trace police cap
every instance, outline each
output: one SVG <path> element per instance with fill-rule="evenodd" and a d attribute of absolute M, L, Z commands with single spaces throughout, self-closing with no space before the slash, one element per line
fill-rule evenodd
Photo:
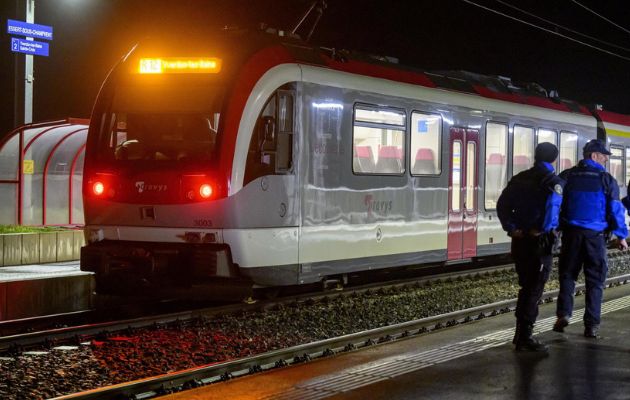
<path fill-rule="evenodd" d="M 611 155 L 611 153 L 606 147 L 605 143 L 602 141 L 598 139 L 593 139 L 586 143 L 586 144 L 583 149 L 583 153 L 584 155 L 597 152 L 606 155 Z"/>

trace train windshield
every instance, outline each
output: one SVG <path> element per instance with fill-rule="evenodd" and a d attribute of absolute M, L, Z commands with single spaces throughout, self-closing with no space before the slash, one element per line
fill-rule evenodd
<path fill-rule="evenodd" d="M 133 88 L 120 88 L 113 98 L 110 111 L 103 114 L 100 126 L 98 158 L 113 163 L 123 163 L 136 165 L 171 162 L 186 163 L 208 162 L 216 158 L 216 147 L 220 114 L 220 98 L 208 87 L 202 88 L 183 87 Z"/>

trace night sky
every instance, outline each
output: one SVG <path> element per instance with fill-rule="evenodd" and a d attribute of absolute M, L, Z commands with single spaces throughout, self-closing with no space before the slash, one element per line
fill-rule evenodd
<path fill-rule="evenodd" d="M 484 10 L 462 0 L 398 0 L 384 1 L 328 0 L 328 6 L 311 40 L 314 44 L 396 57 L 401 63 L 428 70 L 464 70 L 490 75 L 510 76 L 515 82 L 537 82 L 545 88 L 559 90 L 560 96 L 589 104 L 602 104 L 606 110 L 630 114 L 630 33 L 602 20 L 571 0 L 532 1 L 528 0 L 471 0 L 476 3 L 517 17 L 619 54 L 625 59 L 606 54 Z M 95 96 L 109 69 L 135 42 L 155 33 L 188 31 L 201 24 L 219 28 L 226 25 L 245 27 L 264 22 L 271 26 L 290 30 L 310 4 L 310 0 L 45 0 L 36 0 L 35 23 L 54 26 L 54 39 L 50 44 L 50 57 L 35 57 L 34 122 L 67 117 L 89 117 Z M 10 52 L 6 18 L 23 20 L 24 0 L 0 0 L 2 31 L 0 35 L 0 108 L 0 135 L 13 127 L 13 83 L 15 55 Z M 630 9 L 626 0 L 597 1 L 581 0 L 582 4 L 630 31 Z M 584 38 L 509 8 L 505 4 L 511 4 L 537 16 L 629 50 L 616 48 Z"/>

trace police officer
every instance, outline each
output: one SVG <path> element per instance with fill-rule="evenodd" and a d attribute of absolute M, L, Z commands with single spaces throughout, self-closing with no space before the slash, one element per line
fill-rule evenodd
<path fill-rule="evenodd" d="M 556 176 L 552 164 L 558 156 L 558 149 L 554 144 L 544 142 L 537 145 L 535 152 L 535 162 L 533 167 L 514 176 L 500 195 L 497 204 L 497 212 L 503 228 L 512 239 L 511 253 L 514 260 L 520 286 L 516 310 L 516 329 L 513 342 L 517 351 L 532 351 L 547 352 L 547 347 L 532 337 L 533 327 L 538 315 L 538 305 L 552 267 L 552 246 L 555 239 L 555 229 L 559 224 L 559 217 L 564 181 Z"/>
<path fill-rule="evenodd" d="M 625 239 L 628 233 L 624 217 L 624 208 L 619 199 L 619 189 L 616 181 L 604 168 L 610 154 L 603 141 L 595 139 L 586 143 L 583 149 L 584 158 L 574 167 L 564 171 L 560 175 L 566 182 L 564 197 L 561 214 L 561 228 L 563 232 L 563 241 L 559 264 L 560 291 L 557 303 L 557 320 L 553 327 L 553 331 L 562 332 L 568 324 L 573 310 L 573 295 L 576 281 L 581 269 L 584 269 L 586 288 L 584 322 L 584 337 L 596 338 L 599 330 L 603 289 L 607 273 L 606 235 L 612 232 L 618 239 L 620 249 L 626 250 L 628 246 Z"/>

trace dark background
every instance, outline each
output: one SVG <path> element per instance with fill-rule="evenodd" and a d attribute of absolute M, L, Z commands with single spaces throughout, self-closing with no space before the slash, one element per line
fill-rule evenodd
<path fill-rule="evenodd" d="M 624 59 L 603 53 L 484 10 L 461 0 L 397 0 L 385 1 L 327 0 L 328 6 L 310 42 L 328 47 L 343 48 L 396 57 L 401 63 L 429 70 L 466 70 L 484 74 L 508 76 L 518 82 L 536 82 L 546 88 L 559 91 L 560 96 L 589 104 L 602 104 L 605 110 L 630 114 L 630 51 L 596 43 L 589 39 L 580 39 L 628 58 Z M 69 117 L 89 117 L 95 96 L 109 69 L 138 40 L 157 32 L 182 31 L 201 25 L 220 28 L 226 25 L 246 27 L 264 22 L 271 26 L 290 30 L 310 5 L 310 0 L 42 0 L 36 0 L 35 23 L 53 26 L 54 34 L 49 57 L 35 57 L 34 122 Z M 630 33 L 618 28 L 590 13 L 571 0 L 534 1 L 530 0 L 471 0 L 477 3 L 571 36 L 575 35 L 506 7 L 508 3 L 541 17 L 620 46 L 630 48 Z M 6 18 L 24 20 L 24 0 L 0 0 L 0 111 L 0 136 L 15 127 L 14 75 L 16 63 L 25 56 L 10 52 Z M 581 0 L 580 3 L 630 30 L 630 7 L 625 0 L 606 1 Z"/>

